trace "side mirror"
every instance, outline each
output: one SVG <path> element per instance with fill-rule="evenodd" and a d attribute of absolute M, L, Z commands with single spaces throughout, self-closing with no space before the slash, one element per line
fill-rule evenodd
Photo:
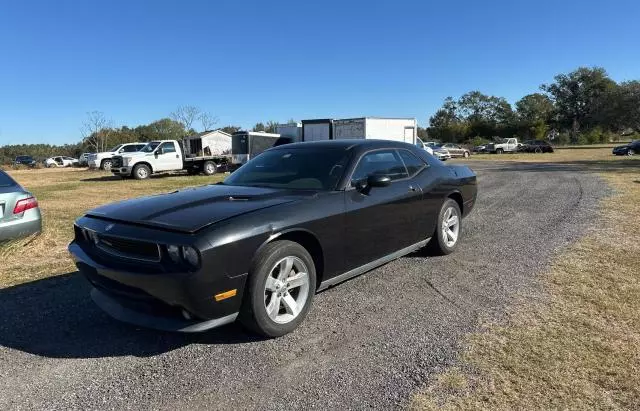
<path fill-rule="evenodd" d="M 164 154 L 164 150 L 163 147 L 161 147 L 157 149 L 155 153 L 156 157 L 158 155 L 160 155 Z"/>
<path fill-rule="evenodd" d="M 391 183 L 391 178 L 385 175 L 370 175 L 367 179 L 367 185 L 371 187 L 385 187 L 390 185 Z"/>

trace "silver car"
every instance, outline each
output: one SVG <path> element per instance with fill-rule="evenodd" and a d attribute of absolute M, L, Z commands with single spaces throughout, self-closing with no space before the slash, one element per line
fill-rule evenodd
<path fill-rule="evenodd" d="M 36 199 L 32 194 L 28 192 L 7 174 L 0 169 L 0 242 L 25 237 L 40 232 L 42 226 L 41 213 Z"/>

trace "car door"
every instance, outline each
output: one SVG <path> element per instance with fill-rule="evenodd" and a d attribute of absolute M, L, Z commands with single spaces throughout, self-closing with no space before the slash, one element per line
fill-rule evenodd
<path fill-rule="evenodd" d="M 175 142 L 164 142 L 157 148 L 154 154 L 155 157 L 154 166 L 155 164 L 154 171 L 165 171 L 182 169 L 182 160 L 175 146 Z"/>
<path fill-rule="evenodd" d="M 345 193 L 346 198 L 345 231 L 345 266 L 349 269 L 356 268 L 420 241 L 420 237 L 426 237 L 425 233 L 421 233 L 419 225 L 416 221 L 421 216 L 420 203 L 423 195 L 420 188 L 409 175 L 400 155 L 396 149 L 380 149 L 368 152 L 362 155 L 352 174 L 350 184 Z M 373 175 L 383 175 L 391 178 L 391 183 L 385 187 L 369 187 L 363 190 L 356 189 L 357 183 L 366 181 L 367 177 Z"/>

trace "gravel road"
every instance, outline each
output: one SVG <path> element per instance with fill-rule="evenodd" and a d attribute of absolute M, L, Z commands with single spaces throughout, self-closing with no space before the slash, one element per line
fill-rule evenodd
<path fill-rule="evenodd" d="M 417 252 L 317 295 L 312 310 L 302 327 L 292 334 L 275 340 L 261 340 L 232 325 L 201 335 L 185 336 L 138 329 L 117 322 L 104 315 L 89 301 L 87 284 L 76 273 L 0 290 L 0 409 L 151 409 L 308 409 L 388 409 L 406 406 L 412 393 L 420 389 L 434 372 L 454 362 L 462 335 L 474 329 L 480 319 L 497 317 L 515 294 L 538 296 L 535 275 L 545 269 L 555 250 L 576 239 L 596 216 L 597 200 L 609 191 L 600 179 L 576 167 L 519 163 L 469 162 L 478 175 L 479 197 L 475 211 L 464 222 L 464 236 L 456 253 L 445 257 L 427 257 Z"/>

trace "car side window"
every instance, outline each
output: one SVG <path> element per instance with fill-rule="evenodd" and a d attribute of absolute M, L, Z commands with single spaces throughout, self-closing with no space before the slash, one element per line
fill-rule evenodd
<path fill-rule="evenodd" d="M 383 175 L 387 176 L 393 181 L 409 177 L 407 171 L 399 155 L 396 150 L 377 150 L 366 154 L 362 156 L 352 175 L 352 183 L 366 179 L 369 175 Z"/>
<path fill-rule="evenodd" d="M 175 144 L 172 142 L 166 142 L 164 143 L 163 143 L 161 147 L 162 147 L 163 153 L 175 153 L 176 151 Z"/>
<path fill-rule="evenodd" d="M 126 153 L 134 152 L 138 150 L 137 146 L 133 145 L 131 145 L 123 148 L 123 152 L 128 152 Z"/>
<path fill-rule="evenodd" d="M 424 161 L 420 159 L 410 152 L 406 150 L 398 150 L 399 154 L 408 172 L 409 177 L 413 177 L 426 167 L 426 165 Z"/>

